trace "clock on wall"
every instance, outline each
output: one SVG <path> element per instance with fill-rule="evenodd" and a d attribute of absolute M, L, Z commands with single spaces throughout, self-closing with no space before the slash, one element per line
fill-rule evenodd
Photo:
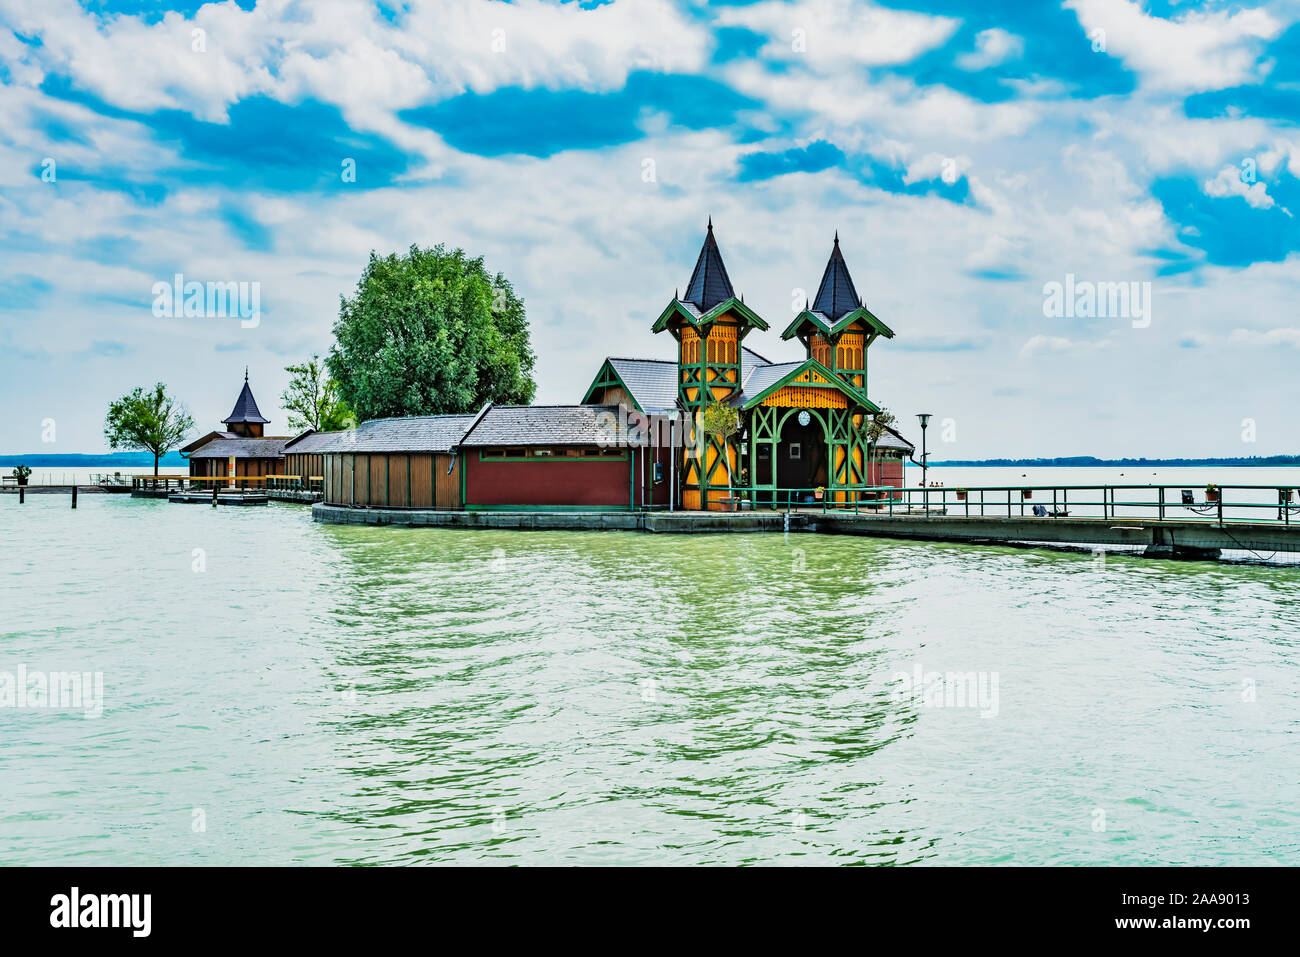
<path fill-rule="evenodd" d="M 811 420 L 810 413 L 806 410 L 800 410 L 797 416 L 797 420 L 800 426 L 808 426 Z"/>

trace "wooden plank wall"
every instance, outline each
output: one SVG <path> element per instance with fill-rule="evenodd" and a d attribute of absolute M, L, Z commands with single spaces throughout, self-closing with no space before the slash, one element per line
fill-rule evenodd
<path fill-rule="evenodd" d="M 462 457 L 448 454 L 437 454 L 434 461 L 436 496 L 436 507 L 440 509 L 459 509 L 463 507 L 460 489 L 460 471 L 463 466 Z"/>

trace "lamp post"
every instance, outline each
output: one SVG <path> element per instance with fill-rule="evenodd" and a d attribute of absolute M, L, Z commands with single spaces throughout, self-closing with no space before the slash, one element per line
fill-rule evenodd
<path fill-rule="evenodd" d="M 923 508 L 928 516 L 928 483 L 927 479 L 928 459 L 928 453 L 926 449 L 926 432 L 932 413 L 917 413 L 922 431 L 922 459 L 921 463 L 923 474 Z"/>

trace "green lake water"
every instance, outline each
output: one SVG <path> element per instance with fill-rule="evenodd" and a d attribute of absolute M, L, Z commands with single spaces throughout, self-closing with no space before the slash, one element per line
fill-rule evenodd
<path fill-rule="evenodd" d="M 679 864 L 1300 864 L 1300 604 L 1300 568 L 1194 563 L 811 535 L 660 536 L 615 532 L 510 532 L 341 527 L 315 524 L 303 505 L 216 509 L 86 494 L 73 512 L 64 496 L 30 496 L 25 506 L 0 496 L 0 673 L 102 673 L 102 715 L 69 708 L 0 706 L 0 864 Z M 974 673 L 975 701 L 941 700 L 904 691 L 915 672 Z"/>

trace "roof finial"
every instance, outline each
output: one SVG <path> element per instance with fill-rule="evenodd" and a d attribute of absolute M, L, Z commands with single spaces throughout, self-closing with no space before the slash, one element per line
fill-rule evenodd
<path fill-rule="evenodd" d="M 247 364 L 246 367 L 245 376 L 245 380 L 246 384 L 248 382 L 249 370 Z"/>
<path fill-rule="evenodd" d="M 838 230 L 835 231 L 834 240 L 834 246 L 838 246 L 839 242 L 838 235 Z"/>
<path fill-rule="evenodd" d="M 713 227 L 710 213 L 708 220 L 708 231 L 712 233 Z"/>

